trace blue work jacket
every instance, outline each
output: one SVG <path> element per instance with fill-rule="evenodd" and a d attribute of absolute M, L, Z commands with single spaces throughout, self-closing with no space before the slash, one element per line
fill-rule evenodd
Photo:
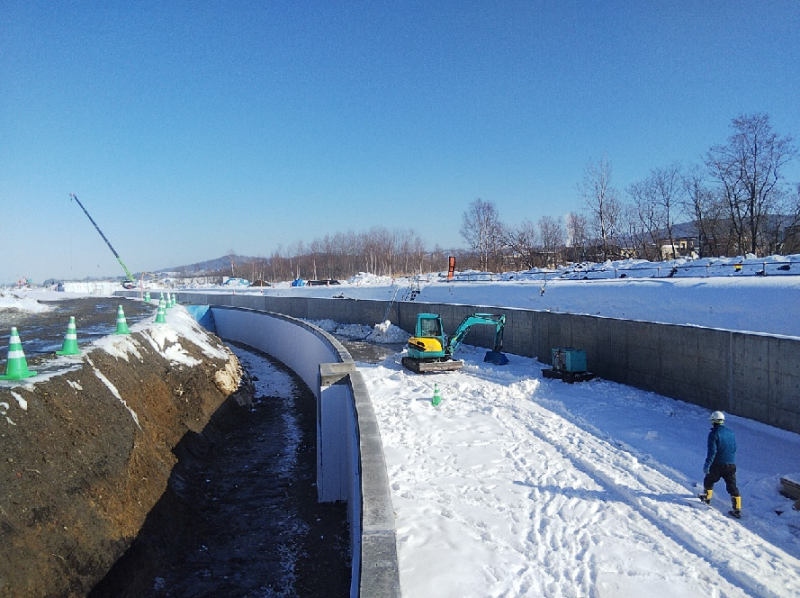
<path fill-rule="evenodd" d="M 704 466 L 706 470 L 713 464 L 722 465 L 731 464 L 735 464 L 736 446 L 736 441 L 733 432 L 723 425 L 714 425 L 709 433 L 707 444 L 708 448 L 707 453 L 707 457 Z"/>

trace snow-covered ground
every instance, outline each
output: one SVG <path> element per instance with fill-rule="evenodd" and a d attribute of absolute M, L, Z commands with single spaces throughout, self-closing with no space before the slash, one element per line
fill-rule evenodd
<path fill-rule="evenodd" d="M 800 590 L 800 515 L 778 491 L 780 476 L 800 473 L 800 436 L 736 417 L 728 419 L 738 438 L 739 481 L 745 516 L 740 522 L 726 516 L 730 503 L 722 483 L 717 485 L 712 508 L 705 507 L 693 496 L 699 492 L 709 421 L 705 409 L 603 380 L 573 385 L 543 378 L 537 361 L 512 355 L 510 364 L 502 367 L 482 363 L 483 350 L 461 348 L 467 363 L 461 372 L 420 376 L 402 369 L 396 356 L 379 365 L 360 364 L 376 411 L 384 446 L 396 519 L 402 595 L 435 598 L 546 596 L 636 597 L 735 596 L 797 597 Z M 436 383 L 443 400 L 436 408 L 430 403 Z"/>
<path fill-rule="evenodd" d="M 391 301 L 409 300 L 414 290 L 415 301 L 429 303 L 451 303 L 599 315 L 609 317 L 775 334 L 800 337 L 800 255 L 762 258 L 723 258 L 652 263 L 634 260 L 567 267 L 555 271 L 539 270 L 492 275 L 478 272 L 459 273 L 454 282 L 447 282 L 445 273 L 437 273 L 410 279 L 397 279 L 360 274 L 338 285 L 293 287 L 287 282 L 264 288 L 236 288 L 234 292 L 282 296 L 311 297 L 337 297 Z M 204 292 L 233 292 L 230 287 L 204 288 Z"/>
<path fill-rule="evenodd" d="M 598 315 L 617 318 L 690 325 L 800 337 L 800 254 L 790 256 L 687 259 L 653 263 L 637 260 L 575 265 L 554 270 L 536 270 L 498 274 L 459 272 L 453 282 L 447 282 L 445 273 L 428 274 L 412 278 L 391 278 L 362 273 L 338 285 L 294 287 L 289 280 L 266 287 L 195 285 L 177 290 L 188 291 L 304 297 L 328 297 L 398 301 L 413 300 L 428 303 L 451 303 Z M 22 289 L 0 289 L 0 308 L 17 306 L 21 300 L 32 306 L 40 297 L 50 301 L 78 294 Z M 94 282 L 92 288 L 76 287 L 84 294 L 97 294 L 107 287 Z M 119 283 L 108 283 L 107 292 L 121 289 Z M 171 290 L 147 284 L 154 292 Z"/>
<path fill-rule="evenodd" d="M 780 476 L 800 479 L 800 436 L 731 415 L 728 424 L 738 437 L 739 486 L 743 496 L 744 517 L 740 522 L 725 515 L 730 505 L 723 483 L 717 485 L 711 509 L 693 497 L 700 489 L 709 413 L 696 406 L 602 380 L 572 385 L 542 378 L 539 362 L 511 354 L 507 367 L 482 363 L 483 351 L 462 344 L 458 355 L 467 362 L 462 371 L 435 375 L 415 375 L 401 368 L 397 354 L 378 364 L 359 364 L 374 404 L 384 444 L 398 534 L 401 583 L 404 596 L 499 598 L 524 596 L 618 598 L 649 596 L 783 597 L 800 596 L 800 515 L 778 491 Z M 597 280 L 570 279 L 580 274 L 522 273 L 501 280 L 443 283 L 435 276 L 418 281 L 395 281 L 366 276 L 335 287 L 271 288 L 264 293 L 402 300 L 406 290 L 419 283 L 421 301 L 531 307 L 800 336 L 800 278 L 777 268 L 763 276 L 733 269 L 732 263 L 707 268 L 708 277 L 620 278 L 601 277 L 609 268 L 587 268 Z M 389 343 L 404 339 L 395 326 L 347 328 L 330 321 L 316 324 L 353 338 L 384 335 Z M 435 384 L 444 398 L 439 406 L 430 405 Z M 16 299 L 14 307 L 35 299 L 32 291 L 26 299 Z"/>

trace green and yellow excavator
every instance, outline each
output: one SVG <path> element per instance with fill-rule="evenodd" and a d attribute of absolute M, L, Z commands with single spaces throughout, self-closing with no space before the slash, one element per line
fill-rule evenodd
<path fill-rule="evenodd" d="M 452 336 L 447 339 L 444 333 L 442 319 L 438 314 L 420 313 L 417 317 L 415 335 L 407 342 L 407 355 L 402 358 L 402 365 L 415 373 L 456 371 L 463 367 L 463 361 L 454 359 L 453 354 L 473 325 L 491 325 L 495 327 L 495 336 L 494 349 L 486 353 L 483 361 L 503 366 L 510 361 L 502 351 L 505 314 L 475 313 L 465 317 Z"/>

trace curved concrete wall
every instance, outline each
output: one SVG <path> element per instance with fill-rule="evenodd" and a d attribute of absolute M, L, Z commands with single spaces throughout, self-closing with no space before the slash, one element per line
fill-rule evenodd
<path fill-rule="evenodd" d="M 320 501 L 347 500 L 351 537 L 352 571 L 351 598 L 399 598 L 400 592 L 393 510 L 379 429 L 365 384 L 350 355 L 336 339 L 313 325 L 281 314 L 260 312 L 251 309 L 211 306 L 211 311 L 215 332 L 223 339 L 241 342 L 273 356 L 297 373 L 314 393 L 317 399 L 317 426 L 318 448 L 317 487 Z"/>
<path fill-rule="evenodd" d="M 453 332 L 464 316 L 477 311 L 506 313 L 505 346 L 510 353 L 537 358 L 544 363 L 550 363 L 550 350 L 554 347 L 574 347 L 586 350 L 589 369 L 604 378 L 700 405 L 711 410 L 718 409 L 800 434 L 800 339 L 789 337 L 581 315 L 481 306 L 339 299 L 323 299 L 253 295 L 224 295 L 180 292 L 178 297 L 181 302 L 236 305 L 277 312 L 309 320 L 331 319 L 343 323 L 358 323 L 371 326 L 387 318 L 406 331 L 413 331 L 417 312 L 430 312 L 442 314 L 446 330 Z M 473 327 L 466 339 L 466 343 L 492 348 L 494 332 L 488 327 Z"/>

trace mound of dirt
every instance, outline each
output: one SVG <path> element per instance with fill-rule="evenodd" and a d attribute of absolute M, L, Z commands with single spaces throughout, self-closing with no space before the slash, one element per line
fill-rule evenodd
<path fill-rule="evenodd" d="M 184 337 L 174 336 L 160 348 L 143 330 L 125 338 L 132 352 L 124 355 L 98 347 L 85 349 L 82 357 L 73 357 L 68 370 L 0 386 L 0 598 L 80 597 L 86 595 L 132 543 L 150 511 L 163 495 L 176 458 L 173 450 L 188 431 L 200 433 L 223 402 L 244 406 L 251 401 L 252 386 L 240 385 L 242 373 L 236 357 L 212 334 L 203 339 L 222 357 L 210 357 L 208 351 Z"/>

